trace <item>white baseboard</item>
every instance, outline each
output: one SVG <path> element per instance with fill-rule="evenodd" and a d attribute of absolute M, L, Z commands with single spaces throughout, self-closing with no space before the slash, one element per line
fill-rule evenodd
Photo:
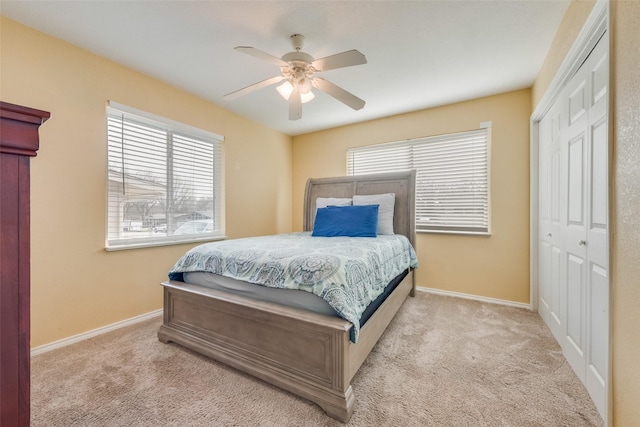
<path fill-rule="evenodd" d="M 32 357 L 59 348 L 69 345 L 109 332 L 147 320 L 159 316 L 163 314 L 163 309 L 159 309 L 151 312 L 105 326 L 47 344 L 30 349 Z"/>
<path fill-rule="evenodd" d="M 92 330 L 31 349 L 31 357 L 35 356 L 97 336 L 106 333 L 156 317 L 163 314 L 163 309 L 159 309 L 148 313 Z M 531 310 L 533 309 L 530 304 L 473 295 L 418 286 L 416 286 L 416 290 L 429 293 L 479 301 L 489 303 L 498 304 Z"/>
<path fill-rule="evenodd" d="M 432 288 L 416 286 L 416 290 L 420 291 L 439 295 L 448 296 L 472 300 L 475 300 L 481 302 L 510 306 L 519 308 L 523 308 L 529 310 L 533 310 L 531 305 L 526 303 L 521 303 L 512 301 L 474 295 L 456 292 L 448 291 Z"/>

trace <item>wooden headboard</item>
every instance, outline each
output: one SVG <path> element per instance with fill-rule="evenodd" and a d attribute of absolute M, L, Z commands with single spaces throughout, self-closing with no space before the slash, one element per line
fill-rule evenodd
<path fill-rule="evenodd" d="M 415 188 L 416 170 L 411 171 L 366 175 L 311 179 L 307 181 L 305 193 L 303 227 L 303 231 L 312 231 L 316 212 L 316 198 L 321 197 L 333 197 L 348 198 L 354 195 L 366 195 L 390 193 L 395 193 L 394 230 L 395 234 L 404 234 L 415 248 Z"/>

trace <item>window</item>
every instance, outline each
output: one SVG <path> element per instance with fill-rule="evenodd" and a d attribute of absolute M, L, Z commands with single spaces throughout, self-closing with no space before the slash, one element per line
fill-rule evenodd
<path fill-rule="evenodd" d="M 400 171 L 410 169 L 417 169 L 416 188 L 416 231 L 479 234 L 490 234 L 489 197 L 489 161 L 490 127 L 477 130 L 348 149 L 347 154 L 347 175 L 354 175 Z"/>
<path fill-rule="evenodd" d="M 189 241 L 210 240 L 223 237 L 221 186 L 221 145 L 223 137 L 111 102 L 107 108 L 108 181 L 107 202 L 107 234 L 106 245 L 108 250 L 169 244 Z"/>

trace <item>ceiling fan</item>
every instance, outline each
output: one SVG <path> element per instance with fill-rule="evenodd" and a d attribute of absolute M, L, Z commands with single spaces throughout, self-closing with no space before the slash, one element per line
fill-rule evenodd
<path fill-rule="evenodd" d="M 290 37 L 295 51 L 286 53 L 281 59 L 253 47 L 239 46 L 234 49 L 279 66 L 281 74 L 256 83 L 225 95 L 223 99 L 232 100 L 257 90 L 280 82 L 284 80 L 285 82 L 277 88 L 280 93 L 289 103 L 289 120 L 297 120 L 301 118 L 302 108 L 301 104 L 310 100 L 314 97 L 312 87 L 321 90 L 355 110 L 359 110 L 364 107 L 365 101 L 327 80 L 314 75 L 319 72 L 367 63 L 365 56 L 357 50 L 351 50 L 322 58 L 316 60 L 310 55 L 302 51 L 304 36 L 296 33 Z"/>

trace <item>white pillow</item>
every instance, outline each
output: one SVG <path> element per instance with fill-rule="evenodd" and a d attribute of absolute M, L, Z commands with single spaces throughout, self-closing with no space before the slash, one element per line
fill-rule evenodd
<path fill-rule="evenodd" d="M 353 205 L 379 205 L 378 216 L 378 227 L 377 234 L 394 234 L 393 223 L 394 217 L 395 193 L 385 193 L 387 194 L 369 195 L 353 195 Z"/>
<path fill-rule="evenodd" d="M 352 198 L 328 198 L 318 197 L 316 200 L 316 209 L 325 207 L 330 206 L 352 206 Z"/>

